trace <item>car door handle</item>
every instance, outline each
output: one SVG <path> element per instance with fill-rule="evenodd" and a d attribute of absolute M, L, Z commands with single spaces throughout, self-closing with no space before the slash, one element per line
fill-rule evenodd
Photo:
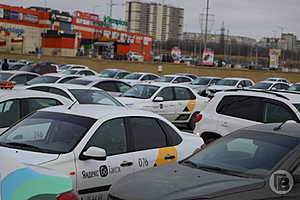
<path fill-rule="evenodd" d="M 170 155 L 168 156 L 167 156 L 163 159 L 168 160 L 172 160 L 176 158 L 174 155 Z"/>
<path fill-rule="evenodd" d="M 228 122 L 223 122 L 222 125 L 224 127 L 228 127 Z"/>
<path fill-rule="evenodd" d="M 119 165 L 122 167 L 128 167 L 133 165 L 133 162 L 129 162 L 125 161 L 121 164 Z"/>

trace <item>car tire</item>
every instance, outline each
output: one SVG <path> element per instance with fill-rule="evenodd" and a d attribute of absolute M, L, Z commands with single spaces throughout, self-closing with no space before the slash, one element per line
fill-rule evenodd
<path fill-rule="evenodd" d="M 195 122 L 197 114 L 200 114 L 198 113 L 194 113 L 191 117 L 187 125 L 188 129 L 193 130 L 194 130 L 196 125 L 196 120 Z"/>

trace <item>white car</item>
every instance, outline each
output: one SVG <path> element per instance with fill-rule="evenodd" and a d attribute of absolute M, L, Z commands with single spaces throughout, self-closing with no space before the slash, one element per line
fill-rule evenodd
<path fill-rule="evenodd" d="M 127 75 L 123 78 L 121 80 L 133 86 L 134 85 L 141 83 L 146 82 L 152 81 L 159 78 L 161 76 L 159 76 L 155 74 L 149 73 L 135 72 Z"/>
<path fill-rule="evenodd" d="M 183 84 L 188 84 L 192 82 L 193 80 L 192 78 L 184 76 L 178 75 L 166 75 L 162 76 L 162 77 L 155 80 L 153 81 L 156 82 L 166 83 Z"/>
<path fill-rule="evenodd" d="M 136 52 L 129 52 L 128 55 L 128 60 L 133 61 L 140 61 L 140 62 L 144 61 L 144 56 Z"/>
<path fill-rule="evenodd" d="M 157 83 L 152 83 L 150 84 L 140 84 L 136 85 L 124 93 L 118 99 L 129 107 L 131 108 L 144 110 L 153 112 L 161 115 L 173 123 L 178 124 L 186 124 L 190 129 L 194 129 L 197 116 L 205 107 L 210 99 L 200 96 L 187 86 L 173 84 Z"/>
<path fill-rule="evenodd" d="M 263 123 L 280 123 L 289 120 L 293 120 L 300 123 L 300 95 L 283 92 L 258 91 L 252 90 L 237 90 L 235 91 L 219 92 L 214 97 L 200 115 L 201 120 L 196 123 L 196 127 L 194 131 L 194 134 L 201 136 L 206 143 L 219 138 L 239 129 L 250 126 Z"/>
<path fill-rule="evenodd" d="M 217 82 L 223 78 L 217 77 L 201 77 L 192 81 L 188 86 L 192 89 L 197 93 L 202 96 L 206 96 L 206 91 L 208 87 L 213 85 Z"/>
<path fill-rule="evenodd" d="M 80 75 L 67 75 L 59 73 L 49 73 L 35 78 L 25 83 L 25 85 L 30 85 L 46 83 L 64 83 L 73 79 L 83 77 Z"/>
<path fill-rule="evenodd" d="M 107 92 L 111 95 L 117 97 L 132 87 L 132 86 L 120 80 L 107 78 L 101 78 L 98 76 L 85 76 L 87 77 L 83 77 L 71 80 L 65 83 L 68 84 L 83 85 L 89 87 L 93 87 L 101 89 Z"/>
<path fill-rule="evenodd" d="M 16 83 L 16 85 L 23 85 L 27 82 L 35 78 L 41 76 L 38 74 L 29 72 L 19 71 L 0 71 L 0 81 L 12 81 Z"/>
<path fill-rule="evenodd" d="M 25 164 L 20 162 L 24 162 L 24 159 L 18 159 L 11 155 L 7 155 L 6 152 L 1 150 L 0 153 L 1 158 L 0 175 L 0 200 L 11 200 L 15 199 L 38 200 L 44 199 L 51 200 L 79 200 L 78 196 L 74 190 L 75 186 L 73 187 L 72 179 L 66 174 L 37 166 Z"/>
<path fill-rule="evenodd" d="M 142 111 L 131 110 L 127 108 L 112 106 L 90 105 L 78 105 L 76 104 L 71 107 L 65 106 L 54 107 L 41 110 L 30 116 L 12 127 L 0 136 L 0 150 L 4 151 L 6 155 L 15 155 L 28 163 L 57 170 L 69 175 L 73 178 L 73 182 L 79 195 L 81 200 L 99 199 L 103 199 L 111 185 L 126 175 L 145 169 L 182 160 L 193 153 L 195 149 L 200 147 L 204 142 L 199 137 L 189 134 L 180 132 L 175 126 L 162 117 L 153 113 Z"/>
<path fill-rule="evenodd" d="M 280 90 L 278 91 L 283 90 L 288 90 L 289 86 L 290 88 L 289 84 L 288 84 L 284 82 L 279 82 L 265 81 L 261 81 L 250 87 L 250 89 L 261 90 Z"/>
<path fill-rule="evenodd" d="M 290 81 L 284 78 L 274 77 L 272 77 L 265 80 L 266 81 L 277 82 L 281 82 L 286 83 L 290 85 L 291 84 Z"/>
<path fill-rule="evenodd" d="M 88 69 L 90 68 L 84 65 L 70 64 L 63 64 L 65 65 L 60 65 L 58 68 L 58 72 L 62 72 L 66 70 L 79 69 Z"/>
<path fill-rule="evenodd" d="M 102 78 L 120 79 L 121 79 L 127 75 L 131 73 L 125 70 L 117 69 L 106 69 L 101 72 L 100 72 L 98 76 Z"/>
<path fill-rule="evenodd" d="M 11 90 L 0 90 L 0 133 L 7 129 L 10 126 L 29 114 L 39 109 L 51 106 L 62 105 L 71 105 L 72 101 L 62 96 L 38 91 L 30 91 L 16 88 Z"/>
<path fill-rule="evenodd" d="M 66 70 L 62 72 L 63 74 L 68 75 L 78 75 L 89 76 L 93 76 L 97 75 L 97 72 L 94 71 L 89 69 L 73 69 L 69 70 Z"/>
<path fill-rule="evenodd" d="M 26 87 L 26 89 L 31 90 L 35 90 L 40 91 L 47 92 L 63 96 L 79 104 L 96 104 L 107 105 L 122 106 L 126 106 L 113 97 L 106 92 L 100 89 L 86 86 L 69 84 L 37 84 L 30 86 Z"/>
<path fill-rule="evenodd" d="M 243 88 L 248 88 L 255 84 L 254 83 L 252 80 L 244 78 L 224 78 L 224 79 L 217 81 L 216 84 L 211 86 L 207 88 L 206 92 L 207 96 L 212 97 L 218 92 L 232 89 Z"/>

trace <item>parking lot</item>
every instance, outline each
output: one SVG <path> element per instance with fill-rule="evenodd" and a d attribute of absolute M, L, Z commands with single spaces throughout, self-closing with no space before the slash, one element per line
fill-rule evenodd
<path fill-rule="evenodd" d="M 29 169 L 35 171 L 25 179 L 23 185 L 14 187 L 15 191 L 36 184 L 37 173 L 41 170 L 47 175 L 53 173 L 59 183 L 65 182 L 66 191 L 52 188 L 50 196 L 61 195 L 57 200 L 74 200 L 109 199 L 113 200 L 146 199 L 235 199 L 240 194 L 247 199 L 259 198 L 264 199 L 272 199 L 281 198 L 292 199 L 299 196 L 298 180 L 299 150 L 300 140 L 298 135 L 300 116 L 300 91 L 297 74 L 276 72 L 196 67 L 179 64 L 163 64 L 163 73 L 157 73 L 157 63 L 150 63 L 102 61 L 92 59 L 58 58 L 36 63 L 32 56 L 21 60 L 11 61 L 10 66 L 25 64 L 18 70 L 0 71 L 0 152 L 19 164 L 14 177 L 22 176 L 20 169 Z M 44 199 L 45 192 L 37 191 Z M 13 179 L 10 173 L 4 173 L 9 177 Z M 48 173 L 44 168 L 54 171 Z M 55 71 L 45 72 L 48 68 Z M 13 170 L 6 166 L 4 170 Z M 165 190 L 157 189 L 166 186 Z"/>

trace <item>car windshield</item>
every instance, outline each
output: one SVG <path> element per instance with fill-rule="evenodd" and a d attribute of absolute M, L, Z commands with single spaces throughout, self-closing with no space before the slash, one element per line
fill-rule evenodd
<path fill-rule="evenodd" d="M 164 82 L 168 83 L 173 82 L 171 81 L 175 78 L 174 77 L 168 76 L 163 76 L 165 77 L 160 77 L 160 78 L 153 80 L 156 82 Z"/>
<path fill-rule="evenodd" d="M 105 92 L 98 90 L 88 89 L 90 90 L 84 89 L 70 89 L 69 91 L 71 92 L 73 96 L 77 99 L 79 104 L 95 104 L 108 105 L 119 106 L 123 106 L 119 101 Z"/>
<path fill-rule="evenodd" d="M 99 75 L 99 77 L 108 78 L 114 78 L 118 72 L 114 70 L 106 70 L 102 71 Z"/>
<path fill-rule="evenodd" d="M 67 70 L 62 73 L 68 75 L 70 75 L 75 74 L 79 71 L 73 70 Z"/>
<path fill-rule="evenodd" d="M 132 80 L 136 80 L 140 79 L 141 76 L 142 78 L 142 74 L 136 73 L 131 73 L 133 74 L 129 74 L 124 77 L 123 78 L 123 79 Z"/>
<path fill-rule="evenodd" d="M 135 85 L 135 86 L 131 88 L 122 94 L 122 97 L 129 97 L 134 98 L 147 99 L 151 98 L 154 94 L 159 88 L 158 86 L 144 85 Z"/>
<path fill-rule="evenodd" d="M 7 81 L 12 75 L 13 77 L 13 73 L 0 73 L 0 80 L 3 81 Z"/>
<path fill-rule="evenodd" d="M 37 77 L 27 82 L 26 85 L 31 85 L 45 83 L 55 83 L 59 78 L 60 77 L 48 76 L 40 76 L 42 77 Z"/>
<path fill-rule="evenodd" d="M 238 80 L 226 79 L 221 79 L 223 80 L 219 80 L 216 84 L 216 85 L 231 86 L 235 86 L 238 82 Z"/>
<path fill-rule="evenodd" d="M 84 86 L 88 85 L 94 81 L 85 80 L 77 79 L 73 79 L 68 81 L 67 81 L 64 83 L 69 84 L 84 85 Z"/>
<path fill-rule="evenodd" d="M 256 83 L 255 85 L 250 87 L 250 88 L 255 89 L 269 89 L 272 85 L 272 83 L 271 83 L 259 82 L 261 83 Z"/>
<path fill-rule="evenodd" d="M 199 78 L 194 80 L 193 80 L 191 84 L 194 85 L 208 85 L 211 79 L 209 78 Z"/>
<path fill-rule="evenodd" d="M 190 158 L 183 162 L 193 164 L 193 166 L 199 168 L 216 170 L 220 172 L 234 172 L 240 175 L 251 175 L 264 177 L 269 175 L 278 163 L 299 144 L 300 140 L 297 138 L 281 135 L 277 135 L 261 133 L 258 134 L 257 131 L 248 131 L 247 134 L 243 133 L 239 133 L 232 137 L 222 138 Z"/>
<path fill-rule="evenodd" d="M 63 66 L 59 68 L 62 70 L 67 70 L 71 68 L 73 66 L 67 65 L 63 65 Z"/>
<path fill-rule="evenodd" d="M 5 146 L 11 148 L 22 149 L 39 152 L 48 153 L 58 154 L 71 152 L 91 127 L 97 120 L 91 118 L 68 114 L 48 112 L 39 111 L 20 122 L 11 128 L 0 136 L 0 145 Z"/>
<path fill-rule="evenodd" d="M 31 65 L 26 65 L 22 67 L 18 70 L 21 71 L 28 71 L 29 72 L 33 70 L 33 66 Z"/>
<path fill-rule="evenodd" d="M 291 86 L 287 89 L 290 91 L 300 91 L 300 84 L 295 84 Z"/>

